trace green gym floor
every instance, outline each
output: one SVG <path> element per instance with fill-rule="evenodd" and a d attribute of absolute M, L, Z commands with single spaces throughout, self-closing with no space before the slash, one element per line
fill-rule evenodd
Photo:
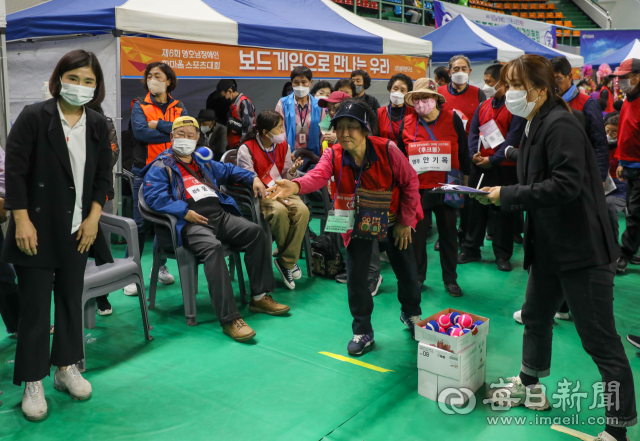
<path fill-rule="evenodd" d="M 25 421 L 20 408 L 23 389 L 11 384 L 16 340 L 0 336 L 0 401 L 0 440 L 179 440 L 334 441 L 445 440 L 571 440 L 571 436 L 552 431 L 548 423 L 538 425 L 535 416 L 570 417 L 577 410 L 556 408 L 543 414 L 518 408 L 502 413 L 482 404 L 485 387 L 476 392 L 477 407 L 468 415 L 446 415 L 435 402 L 417 395 L 417 345 L 400 321 L 395 278 L 389 265 L 383 263 L 384 281 L 375 300 L 373 319 L 377 347 L 358 360 L 390 371 L 382 372 L 332 358 L 320 352 L 347 356 L 346 347 L 352 335 L 346 287 L 328 279 L 302 277 L 294 291 L 287 290 L 277 276 L 275 300 L 291 306 L 291 314 L 280 318 L 251 313 L 242 306 L 243 317 L 257 333 L 255 340 L 241 345 L 224 335 L 212 311 L 204 275 L 200 266 L 197 327 L 188 327 L 184 319 L 180 284 L 158 287 L 156 308 L 149 312 L 154 341 L 144 341 L 138 301 L 119 292 L 109 295 L 115 314 L 97 318 L 96 328 L 85 331 L 87 368 L 85 376 L 93 386 L 93 397 L 86 402 L 77 402 L 52 387 L 53 377 L 43 379 L 50 415 L 38 424 Z M 519 373 L 523 327 L 512 320 L 512 313 L 521 308 L 528 274 L 522 270 L 523 248 L 516 244 L 513 273 L 498 272 L 489 241 L 484 245 L 482 262 L 460 266 L 457 273 L 465 296 L 454 299 L 444 291 L 438 255 L 433 249 L 436 233 L 428 243 L 429 269 L 422 301 L 423 317 L 450 306 L 491 318 L 487 347 L 487 383 Z M 572 322 L 556 321 L 551 376 L 544 379 L 551 402 L 559 381 L 581 382 L 580 392 L 588 393 L 578 417 L 566 426 L 595 435 L 604 429 L 604 424 L 589 425 L 588 417 L 602 417 L 603 409 L 587 410 L 593 401 L 592 384 L 601 380 L 595 365 L 583 350 Z M 615 319 L 620 336 L 640 332 L 638 286 L 640 267 L 631 266 L 626 275 L 616 278 Z M 624 341 L 624 347 L 636 377 L 640 380 L 640 352 Z M 151 266 L 151 246 L 148 242 L 143 260 L 144 274 L 148 276 Z M 638 425 L 628 430 L 631 440 L 640 439 Z M 170 271 L 177 277 L 176 261 L 169 261 Z M 491 417 L 527 417 L 525 421 L 516 418 L 493 421 Z M 114 255 L 121 254 L 123 246 L 114 246 Z"/>

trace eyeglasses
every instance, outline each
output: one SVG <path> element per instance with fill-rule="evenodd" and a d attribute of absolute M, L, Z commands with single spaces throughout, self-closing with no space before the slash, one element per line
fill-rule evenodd
<path fill-rule="evenodd" d="M 562 82 L 565 78 L 568 78 L 564 76 L 560 77 L 556 76 L 555 78 L 555 82 L 558 83 Z"/>

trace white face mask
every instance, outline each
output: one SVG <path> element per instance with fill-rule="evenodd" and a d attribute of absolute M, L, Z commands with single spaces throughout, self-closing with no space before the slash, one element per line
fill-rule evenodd
<path fill-rule="evenodd" d="M 286 141 L 286 133 L 284 132 L 278 135 L 275 135 L 269 132 L 267 135 L 271 135 L 272 136 L 268 136 L 274 145 L 278 145 Z"/>
<path fill-rule="evenodd" d="M 516 116 L 519 116 L 523 118 L 527 118 L 530 114 L 535 106 L 536 101 L 539 97 L 533 102 L 527 102 L 527 95 L 528 91 L 524 90 L 508 90 L 506 93 L 506 102 L 505 102 L 507 109 L 511 113 Z"/>
<path fill-rule="evenodd" d="M 614 138 L 609 135 L 605 135 L 607 136 L 607 140 L 609 144 L 617 143 L 617 138 Z"/>
<path fill-rule="evenodd" d="M 93 97 L 96 88 L 72 84 L 61 82 L 61 89 L 60 94 L 63 99 L 68 103 L 74 106 L 82 106 L 90 102 Z"/>
<path fill-rule="evenodd" d="M 308 87 L 303 86 L 299 86 L 293 88 L 295 94 L 297 98 L 302 98 L 306 97 L 309 93 L 310 88 Z"/>
<path fill-rule="evenodd" d="M 189 156 L 195 151 L 197 140 L 185 138 L 174 138 L 172 147 L 175 153 L 180 156 Z"/>
<path fill-rule="evenodd" d="M 164 93 L 165 93 L 167 86 L 166 82 L 159 81 L 154 79 L 147 81 L 147 86 L 149 90 L 152 95 L 158 95 Z"/>
<path fill-rule="evenodd" d="M 201 132 L 204 134 L 206 134 L 210 132 L 211 130 L 212 129 L 208 126 L 201 126 Z"/>
<path fill-rule="evenodd" d="M 451 78 L 452 82 L 458 85 L 462 85 L 467 83 L 468 81 L 468 74 L 464 72 L 457 72 L 453 74 L 452 73 Z"/>
<path fill-rule="evenodd" d="M 392 92 L 390 95 L 390 101 L 395 105 L 401 106 L 404 102 L 404 96 L 406 95 L 400 92 Z"/>
<path fill-rule="evenodd" d="M 622 91 L 626 94 L 631 94 L 637 85 L 631 85 L 631 79 L 619 79 L 619 86 Z"/>
<path fill-rule="evenodd" d="M 487 99 L 490 99 L 494 97 L 497 91 L 496 92 L 495 86 L 490 86 L 486 84 L 485 84 L 482 89 L 485 94 Z"/>

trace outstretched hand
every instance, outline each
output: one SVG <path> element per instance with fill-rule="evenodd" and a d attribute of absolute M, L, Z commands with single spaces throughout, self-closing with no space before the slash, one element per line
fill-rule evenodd
<path fill-rule="evenodd" d="M 275 185 L 267 189 L 267 199 L 279 199 L 286 198 L 290 196 L 298 193 L 299 189 L 298 184 L 288 180 L 281 180 L 275 181 Z"/>

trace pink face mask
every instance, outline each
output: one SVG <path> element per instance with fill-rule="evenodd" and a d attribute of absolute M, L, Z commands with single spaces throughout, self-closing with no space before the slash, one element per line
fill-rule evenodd
<path fill-rule="evenodd" d="M 432 98 L 428 98 L 426 99 L 418 100 L 414 100 L 414 108 L 417 114 L 421 116 L 425 116 L 431 112 L 436 106 L 436 100 Z"/>

